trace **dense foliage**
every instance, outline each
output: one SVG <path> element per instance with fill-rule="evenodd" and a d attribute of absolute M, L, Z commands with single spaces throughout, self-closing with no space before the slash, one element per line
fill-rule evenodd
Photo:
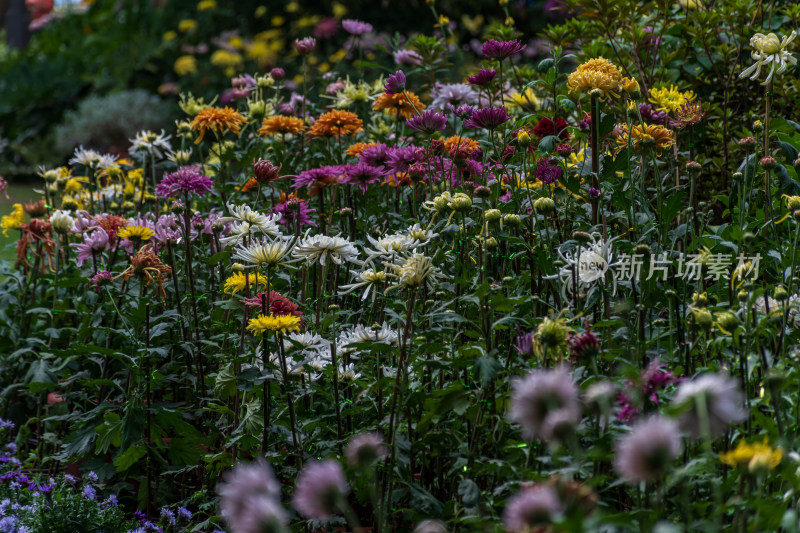
<path fill-rule="evenodd" d="M 384 42 L 385 49 L 362 50 L 377 28 L 355 19 L 341 20 L 351 58 L 319 69 L 328 45 L 305 35 L 290 41 L 295 63 L 245 75 L 233 68 L 224 96 L 182 93 L 174 132 L 133 131 L 125 158 L 80 146 L 67 164 L 39 170 L 40 203 L 17 204 L 0 221 L 3 232 L 19 235 L 16 263 L 0 265 L 0 416 L 17 426 L 0 478 L 0 496 L 22 494 L 30 516 L 17 512 L 8 531 L 46 511 L 54 528 L 72 511 L 83 520 L 113 520 L 124 531 L 126 512 L 80 492 L 102 480 L 124 509 L 140 509 L 130 528 L 245 532 L 294 530 L 471 531 L 797 530 L 800 490 L 797 247 L 800 236 L 800 126 L 789 113 L 797 107 L 795 42 L 799 8 L 786 2 L 582 2 L 566 5 L 567 20 L 543 30 L 551 45 L 530 56 L 512 17 L 489 27 L 476 51 L 457 49 L 439 4 L 426 4 L 441 33 Z M 79 483 L 62 475 L 80 470 L 96 477 Z M 34 487 L 10 487 L 22 475 Z M 0 525 L 9 512 L 0 502 Z"/>

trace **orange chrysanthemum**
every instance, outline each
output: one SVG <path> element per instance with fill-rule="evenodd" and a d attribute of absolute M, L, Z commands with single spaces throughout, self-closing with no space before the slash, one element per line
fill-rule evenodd
<path fill-rule="evenodd" d="M 239 191 L 242 192 L 248 192 L 257 188 L 258 186 L 258 181 L 254 178 L 249 178 L 247 182 L 239 187 Z"/>
<path fill-rule="evenodd" d="M 389 186 L 394 187 L 398 187 L 404 185 L 409 186 L 414 185 L 414 181 L 407 172 L 398 172 L 397 173 L 386 176 L 386 182 Z"/>
<path fill-rule="evenodd" d="M 199 144 L 202 140 L 206 132 L 210 130 L 222 134 L 226 131 L 230 131 L 238 136 L 241 128 L 247 122 L 245 117 L 230 107 L 218 108 L 210 107 L 200 111 L 190 123 L 191 129 L 200 133 L 194 144 Z"/>
<path fill-rule="evenodd" d="M 455 135 L 448 138 L 443 141 L 444 147 L 451 155 L 455 153 L 456 149 L 465 151 L 471 153 L 480 148 L 479 143 L 473 139 L 456 135 Z"/>
<path fill-rule="evenodd" d="M 368 143 L 359 142 L 351 145 L 345 151 L 346 155 L 358 157 L 365 149 L 376 146 L 377 144 L 376 142 L 372 142 Z"/>
<path fill-rule="evenodd" d="M 601 91 L 603 99 L 609 96 L 618 96 L 617 92 L 621 89 L 622 77 L 620 69 L 608 60 L 602 57 L 598 57 L 587 61 L 579 66 L 574 72 L 569 75 L 567 83 L 570 92 L 589 92 L 596 90 Z"/>
<path fill-rule="evenodd" d="M 384 110 L 390 113 L 394 112 L 397 119 L 401 117 L 406 120 L 412 118 L 415 114 L 414 107 L 418 113 L 426 107 L 412 91 L 404 91 L 404 93 L 389 95 L 385 93 L 381 93 L 373 104 L 372 109 L 377 111 Z M 409 99 L 414 106 L 409 103 Z"/>
<path fill-rule="evenodd" d="M 620 124 L 618 127 L 620 133 L 617 139 L 617 153 L 623 149 L 627 148 L 629 136 L 630 136 L 632 146 L 635 151 L 639 151 L 650 145 L 658 152 L 673 145 L 675 141 L 674 138 L 674 132 L 660 125 L 645 124 L 644 127 L 637 125 L 633 126 L 630 135 L 627 124 Z"/>
<path fill-rule="evenodd" d="M 263 136 L 278 134 L 289 134 L 296 135 L 305 130 L 305 125 L 302 119 L 295 117 L 276 115 L 271 117 L 263 119 L 262 126 L 259 130 L 259 134 Z"/>
<path fill-rule="evenodd" d="M 342 110 L 333 110 L 320 116 L 308 132 L 313 136 L 329 137 L 331 136 L 352 135 L 363 131 L 362 124 L 362 120 L 354 113 Z"/>

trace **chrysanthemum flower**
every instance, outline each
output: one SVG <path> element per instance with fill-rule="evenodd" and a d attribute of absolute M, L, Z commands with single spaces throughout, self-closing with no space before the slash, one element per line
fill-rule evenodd
<path fill-rule="evenodd" d="M 249 464 L 240 464 L 224 475 L 224 483 L 217 486 L 217 492 L 220 497 L 221 514 L 234 532 L 271 531 L 264 526 L 275 520 L 280 525 L 288 523 L 288 514 L 278 503 L 281 496 L 280 484 L 275 478 L 272 468 L 263 459 Z"/>
<path fill-rule="evenodd" d="M 271 239 L 266 238 L 262 241 L 253 243 L 248 246 L 241 245 L 235 248 L 232 257 L 254 266 L 261 268 L 272 268 L 286 262 L 286 259 L 292 248 L 293 241 L 281 238 Z"/>
<path fill-rule="evenodd" d="M 418 116 L 414 116 L 405 122 L 408 128 L 422 133 L 426 135 L 431 135 L 446 128 L 447 116 L 428 109 Z"/>
<path fill-rule="evenodd" d="M 472 85 L 481 86 L 485 86 L 489 84 L 497 75 L 497 71 L 493 69 L 482 69 L 474 75 L 467 78 L 468 83 Z"/>
<path fill-rule="evenodd" d="M 154 233 L 152 229 L 143 225 L 128 225 L 121 229 L 117 234 L 119 238 L 125 239 L 134 242 L 147 241 L 151 239 Z"/>
<path fill-rule="evenodd" d="M 340 464 L 332 460 L 308 463 L 299 474 L 292 500 L 293 507 L 303 516 L 310 519 L 327 520 L 335 513 L 339 512 L 343 500 L 347 495 L 349 491 L 344 473 Z"/>
<path fill-rule="evenodd" d="M 353 283 L 339 286 L 344 291 L 339 294 L 342 295 L 348 294 L 357 289 L 364 287 L 366 288 L 361 298 L 363 300 L 367 298 L 373 286 L 377 284 L 384 284 L 388 279 L 385 271 L 377 271 L 373 268 L 368 268 L 360 272 L 350 271 L 356 279 Z M 373 294 L 373 299 L 377 292 L 376 290 Z"/>
<path fill-rule="evenodd" d="M 768 440 L 766 436 L 762 442 L 756 442 L 752 444 L 747 443 L 744 439 L 740 440 L 736 448 L 725 453 L 719 453 L 720 461 L 732 467 L 742 466 L 750 464 L 753 459 L 757 457 L 762 457 L 766 458 L 766 464 L 770 469 L 774 468 L 780 463 L 783 456 L 783 451 L 779 448 L 774 448 L 768 444 Z"/>
<path fill-rule="evenodd" d="M 743 397 L 737 381 L 722 373 L 709 373 L 681 383 L 673 399 L 673 404 L 681 410 L 679 421 L 681 428 L 695 437 L 704 436 L 704 431 L 708 432 L 707 436 L 712 437 L 725 431 L 730 425 L 742 422 L 747 418 L 747 413 L 743 407 Z"/>
<path fill-rule="evenodd" d="M 259 130 L 259 134 L 263 136 L 282 134 L 289 134 L 296 135 L 305 130 L 305 124 L 302 119 L 296 117 L 277 115 L 263 119 L 261 128 Z"/>
<path fill-rule="evenodd" d="M 406 79 L 405 75 L 402 70 L 398 70 L 395 74 L 389 76 L 386 81 L 384 85 L 384 90 L 386 95 L 392 95 L 401 94 L 405 89 Z"/>
<path fill-rule="evenodd" d="M 507 532 L 512 533 L 525 533 L 542 530 L 547 530 L 547 526 L 563 511 L 563 505 L 553 487 L 543 484 L 537 484 L 530 487 L 524 487 L 508 501 L 503 514 L 503 523 Z"/>
<path fill-rule="evenodd" d="M 422 63 L 422 58 L 417 52 L 410 50 L 399 50 L 393 52 L 393 56 L 396 63 L 401 66 L 418 66 Z"/>
<path fill-rule="evenodd" d="M 307 264 L 313 264 L 317 262 L 324 267 L 329 260 L 336 264 L 342 264 L 357 261 L 358 256 L 358 252 L 354 245 L 348 240 L 338 235 L 334 236 L 316 235 L 310 236 L 307 231 L 306 234 L 302 239 L 298 241 L 293 251 L 293 256 L 299 259 L 304 259 Z"/>
<path fill-rule="evenodd" d="M 528 88 L 521 92 L 515 91 L 505 95 L 504 101 L 507 107 L 512 108 L 516 108 L 524 110 L 533 111 L 537 110 L 541 107 L 541 103 L 538 97 L 532 88 Z"/>
<path fill-rule="evenodd" d="M 8 215 L 4 215 L 0 221 L 0 227 L 2 227 L 4 236 L 8 237 L 8 231 L 14 229 L 19 229 L 20 225 L 25 222 L 25 214 L 24 209 L 21 203 L 15 203 L 12 207 L 12 212 Z"/>
<path fill-rule="evenodd" d="M 320 137 L 344 136 L 356 134 L 363 131 L 362 124 L 362 120 L 354 113 L 342 110 L 334 110 L 325 113 L 319 117 L 309 131 L 310 135 Z"/>
<path fill-rule="evenodd" d="M 480 146 L 478 142 L 471 138 L 455 135 L 445 139 L 443 142 L 444 149 L 452 155 L 456 154 L 456 150 L 465 150 L 468 152 L 472 153 L 480 149 Z"/>
<path fill-rule="evenodd" d="M 124 276 L 127 281 L 135 275 L 147 281 L 147 285 L 155 284 L 157 293 L 162 299 L 166 296 L 163 284 L 166 275 L 172 274 L 172 268 L 164 264 L 156 254 L 152 251 L 152 243 L 142 248 L 130 257 L 131 265 L 117 277 Z"/>
<path fill-rule="evenodd" d="M 239 136 L 241 127 L 247 122 L 245 117 L 230 107 L 219 108 L 215 107 L 210 107 L 202 110 L 194 117 L 190 124 L 192 130 L 199 132 L 199 137 L 195 140 L 195 144 L 199 144 L 203 139 L 206 132 L 211 131 L 222 136 L 227 130 Z"/>
<path fill-rule="evenodd" d="M 749 42 L 752 48 L 751 56 L 756 62 L 742 72 L 739 77 L 743 78 L 750 76 L 751 81 L 758 78 L 762 67 L 766 65 L 770 65 L 770 72 L 762 85 L 768 85 L 775 73 L 780 74 L 784 72 L 789 65 L 797 65 L 797 60 L 788 49 L 789 45 L 797 36 L 797 32 L 793 31 L 788 35 L 780 38 L 774 33 L 766 34 L 756 33 Z M 775 70 L 776 64 L 780 67 Z"/>
<path fill-rule="evenodd" d="M 686 101 L 682 106 L 675 110 L 675 119 L 670 119 L 669 124 L 672 128 L 681 129 L 695 124 L 699 122 L 705 114 L 705 113 L 699 100 Z"/>
<path fill-rule="evenodd" d="M 481 50 L 484 56 L 495 59 L 502 60 L 517 54 L 524 50 L 527 46 L 522 44 L 519 40 L 499 41 L 492 39 L 490 39 L 483 43 Z"/>
<path fill-rule="evenodd" d="M 250 319 L 246 328 L 247 330 L 253 332 L 254 336 L 259 336 L 268 331 L 283 333 L 291 331 L 299 331 L 301 322 L 301 318 L 291 315 L 267 315 L 259 314 L 258 317 Z"/>
<path fill-rule="evenodd" d="M 268 303 L 269 307 L 269 313 L 274 316 L 285 315 L 291 315 L 300 318 L 303 316 L 303 312 L 299 310 L 299 306 L 295 303 L 285 296 L 275 291 L 270 290 L 267 298 L 267 291 L 258 292 L 255 296 L 243 300 L 246 306 L 253 308 L 259 308 Z"/>
<path fill-rule="evenodd" d="M 671 84 L 669 87 L 653 88 L 650 91 L 649 101 L 657 106 L 659 110 L 669 113 L 675 112 L 678 108 L 695 99 L 696 95 L 691 91 L 680 92 L 677 87 Z"/>
<path fill-rule="evenodd" d="M 372 105 L 372 109 L 377 111 L 381 110 L 395 114 L 395 118 L 399 120 L 401 117 L 407 120 L 416 114 L 416 112 L 420 112 L 426 107 L 412 91 L 406 91 L 403 93 L 390 95 L 385 93 L 381 94 Z"/>
<path fill-rule="evenodd" d="M 677 457 L 681 449 L 680 433 L 676 422 L 661 415 L 656 415 L 636 425 L 629 434 L 625 436 L 617 443 L 614 464 L 614 468 L 623 480 L 629 483 L 637 483 L 655 480 L 662 477 L 670 463 Z"/>
<path fill-rule="evenodd" d="M 617 138 L 617 153 L 622 150 L 627 148 L 630 135 L 632 148 L 636 151 L 645 150 L 647 146 L 651 146 L 657 153 L 672 146 L 675 142 L 674 137 L 674 132 L 662 126 L 650 124 L 640 125 L 634 125 L 629 135 L 627 123 L 618 125 L 619 135 Z"/>
<path fill-rule="evenodd" d="M 389 273 L 389 276 L 396 279 L 396 283 L 388 287 L 385 292 L 400 288 L 414 289 L 426 284 L 432 284 L 433 281 L 440 276 L 440 272 L 433 262 L 431 258 L 419 253 L 404 255 L 399 254 L 395 257 L 394 262 L 385 262 L 384 265 Z"/>
<path fill-rule="evenodd" d="M 379 459 L 388 455 L 388 449 L 384 443 L 383 437 L 380 433 L 368 432 L 364 432 L 353 438 L 348 444 L 345 450 L 345 455 L 350 465 L 362 467 L 370 466 Z"/>
<path fill-rule="evenodd" d="M 223 292 L 233 294 L 244 291 L 248 285 L 256 291 L 258 286 L 267 287 L 267 278 L 259 272 L 236 272 L 225 280 Z"/>
<path fill-rule="evenodd" d="M 477 102 L 478 98 L 478 94 L 470 85 L 462 83 L 444 84 L 436 83 L 430 95 L 432 99 L 431 107 L 435 109 L 442 110 L 448 109 L 449 106 L 456 107 L 466 104 L 472 104 Z"/>
<path fill-rule="evenodd" d="M 484 108 L 476 110 L 469 119 L 464 122 L 464 126 L 469 129 L 494 129 L 509 120 L 509 116 L 505 107 L 497 108 Z"/>
<path fill-rule="evenodd" d="M 520 424 L 523 435 L 527 438 L 541 438 L 548 441 L 558 437 L 561 432 L 568 427 L 574 427 L 580 422 L 581 412 L 578 396 L 578 390 L 567 369 L 562 366 L 553 370 L 537 370 L 514 382 L 509 417 L 514 422 Z"/>
<path fill-rule="evenodd" d="M 595 90 L 599 90 L 604 98 L 611 96 L 618 96 L 622 79 L 621 71 L 608 60 L 602 57 L 598 57 L 587 61 L 579 66 L 574 72 L 569 75 L 567 83 L 570 92 L 589 92 Z"/>
<path fill-rule="evenodd" d="M 160 158 L 164 157 L 173 150 L 169 142 L 171 135 L 166 135 L 163 129 L 160 134 L 150 131 L 142 131 L 138 132 L 135 138 L 129 140 L 132 144 L 129 153 L 133 155 L 140 152 Z"/>
<path fill-rule="evenodd" d="M 317 227 L 317 223 L 311 220 L 311 214 L 317 211 L 309 206 L 308 201 L 301 199 L 297 196 L 297 191 L 288 195 L 281 193 L 279 202 L 273 208 L 274 213 L 281 215 L 280 223 L 284 225 L 289 229 L 298 228 L 305 226 Z M 311 192 L 315 191 L 312 187 Z"/>
<path fill-rule="evenodd" d="M 377 144 L 376 142 L 372 142 L 366 143 L 362 142 L 358 142 L 351 145 L 345 150 L 345 154 L 351 156 L 359 157 L 365 149 L 376 146 Z"/>
<path fill-rule="evenodd" d="M 179 168 L 177 171 L 166 174 L 156 188 L 156 192 L 158 196 L 164 198 L 177 197 L 189 193 L 202 196 L 213 188 L 213 181 L 207 176 L 203 174 L 201 165 L 192 165 Z"/>
<path fill-rule="evenodd" d="M 356 36 L 360 36 L 367 33 L 371 32 L 373 30 L 373 26 L 368 23 L 354 19 L 344 19 L 341 23 L 344 30 L 352 35 Z"/>
<path fill-rule="evenodd" d="M 399 340 L 399 335 L 385 321 L 380 325 L 374 325 L 370 327 L 359 324 L 350 329 L 343 332 L 339 340 L 339 345 L 341 348 L 341 352 L 349 354 L 352 359 L 358 359 L 360 353 L 354 345 L 361 343 L 372 343 L 383 344 L 391 346 L 398 346 Z"/>

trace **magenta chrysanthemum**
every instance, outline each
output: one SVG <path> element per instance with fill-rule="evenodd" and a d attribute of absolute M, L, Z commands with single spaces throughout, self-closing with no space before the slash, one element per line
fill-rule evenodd
<path fill-rule="evenodd" d="M 522 44 L 519 40 L 501 41 L 491 39 L 483 43 L 481 50 L 484 56 L 495 59 L 498 59 L 502 60 L 517 54 L 524 50 L 527 46 Z"/>
<path fill-rule="evenodd" d="M 341 24 L 343 29 L 349 33 L 356 36 L 360 36 L 367 33 L 371 32 L 373 30 L 373 26 L 371 24 L 361 21 L 353 19 L 344 19 Z"/>
<path fill-rule="evenodd" d="M 494 129 L 509 120 L 509 114 L 504 106 L 499 108 L 485 108 L 476 110 L 464 124 L 468 129 Z"/>
<path fill-rule="evenodd" d="M 446 128 L 447 116 L 432 110 L 426 110 L 419 116 L 415 116 L 405 122 L 410 129 L 429 135 Z"/>
<path fill-rule="evenodd" d="M 392 95 L 401 93 L 405 89 L 406 81 L 406 77 L 402 70 L 398 70 L 396 73 L 388 77 L 384 85 L 385 93 L 388 95 Z"/>
<path fill-rule="evenodd" d="M 495 77 L 498 73 L 493 69 L 482 69 L 474 75 L 467 78 L 468 83 L 472 85 L 481 86 L 485 86 L 489 84 Z"/>
<path fill-rule="evenodd" d="M 296 487 L 292 501 L 293 507 L 303 516 L 310 519 L 326 520 L 339 511 L 340 501 L 347 496 L 349 490 L 344 473 L 340 464 L 332 460 L 308 463 L 299 474 L 297 478 Z"/>
<path fill-rule="evenodd" d="M 190 193 L 202 196 L 213 188 L 213 182 L 209 177 L 202 174 L 200 165 L 183 166 L 175 172 L 166 174 L 160 183 L 156 186 L 156 191 L 159 197 L 166 198 L 179 196 Z"/>

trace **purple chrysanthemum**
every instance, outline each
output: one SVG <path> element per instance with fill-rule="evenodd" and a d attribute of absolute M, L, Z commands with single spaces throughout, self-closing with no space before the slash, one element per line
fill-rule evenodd
<path fill-rule="evenodd" d="M 97 291 L 102 287 L 111 283 L 113 279 L 112 273 L 107 270 L 100 271 L 91 278 L 91 284 L 93 288 Z"/>
<path fill-rule="evenodd" d="M 562 176 L 562 168 L 549 158 L 541 158 L 533 174 L 544 184 L 551 184 L 557 182 Z"/>
<path fill-rule="evenodd" d="M 273 213 L 280 213 L 282 216 L 279 222 L 289 228 L 308 226 L 317 227 L 317 224 L 310 219 L 310 214 L 316 212 L 316 209 L 308 207 L 308 201 L 291 198 L 274 206 Z"/>
<path fill-rule="evenodd" d="M 311 188 L 318 184 L 318 182 L 325 180 L 337 179 L 346 174 L 347 165 L 328 165 L 303 171 L 292 180 L 292 188 L 297 189 L 305 187 Z"/>
<path fill-rule="evenodd" d="M 427 135 L 431 135 L 438 131 L 445 129 L 447 121 L 447 116 L 439 113 L 433 110 L 425 110 L 421 115 L 412 117 L 412 118 L 406 121 L 406 125 L 411 129 Z"/>
<path fill-rule="evenodd" d="M 109 237 L 106 231 L 102 228 L 98 227 L 90 233 L 84 233 L 84 240 L 80 243 L 70 243 L 69 246 L 75 248 L 77 252 L 77 265 L 82 266 L 84 262 L 93 258 L 100 251 L 108 249 L 109 243 Z"/>
<path fill-rule="evenodd" d="M 636 483 L 658 479 L 663 475 L 670 462 L 675 459 L 680 452 L 681 446 L 677 422 L 660 415 L 656 415 L 640 423 L 627 435 L 620 440 L 616 447 L 616 456 L 614 462 L 614 468 L 623 480 L 630 483 Z"/>
<path fill-rule="evenodd" d="M 493 69 L 482 69 L 474 75 L 467 78 L 468 83 L 472 85 L 482 86 L 486 86 L 494 79 L 497 74 L 497 71 Z"/>
<path fill-rule="evenodd" d="M 517 54 L 524 50 L 527 46 L 522 44 L 519 40 L 501 41 L 491 39 L 483 43 L 481 50 L 484 56 L 495 59 L 502 60 Z"/>
<path fill-rule="evenodd" d="M 644 103 L 639 103 L 638 107 L 643 119 L 649 122 L 665 126 L 669 118 L 668 114 L 664 111 L 654 110 L 650 104 Z"/>
<path fill-rule="evenodd" d="M 390 150 L 387 145 L 380 142 L 377 142 L 375 146 L 369 146 L 362 151 L 359 157 L 360 160 L 371 166 L 388 169 L 388 164 L 390 157 Z"/>
<path fill-rule="evenodd" d="M 554 518 L 562 512 L 563 506 L 554 488 L 548 485 L 539 484 L 524 488 L 509 500 L 503 514 L 503 523 L 508 533 L 523 533 L 536 530 L 537 526 L 543 526 L 552 522 Z"/>
<path fill-rule="evenodd" d="M 253 515 L 257 510 L 257 506 L 251 505 L 256 501 L 278 501 L 281 494 L 280 486 L 274 475 L 271 466 L 262 460 L 247 464 L 241 464 L 224 475 L 225 482 L 217 487 L 217 492 L 220 497 L 220 508 L 223 516 L 235 532 L 247 531 L 247 525 L 253 521 Z"/>
<path fill-rule="evenodd" d="M 358 36 L 371 32 L 373 30 L 373 26 L 371 24 L 361 21 L 353 19 L 344 19 L 341 23 L 344 30 L 353 35 Z"/>
<path fill-rule="evenodd" d="M 347 166 L 347 177 L 341 183 L 345 183 L 358 185 L 362 192 L 366 192 L 368 184 L 377 182 L 381 177 L 383 173 L 381 168 L 371 166 L 363 161 L 359 161 L 357 164 Z"/>
<path fill-rule="evenodd" d="M 392 149 L 389 155 L 388 166 L 391 171 L 396 172 L 406 172 L 410 166 L 423 160 L 422 154 L 423 150 L 418 147 L 411 145 L 402 148 Z"/>
<path fill-rule="evenodd" d="M 406 83 L 406 77 L 402 70 L 398 70 L 396 73 L 388 77 L 384 85 L 385 92 L 387 95 L 391 95 L 398 94 L 404 91 Z"/>
<path fill-rule="evenodd" d="M 306 55 L 313 51 L 316 46 L 316 40 L 312 37 L 307 37 L 302 39 L 296 39 L 294 42 L 294 46 L 297 51 L 302 55 Z"/>
<path fill-rule="evenodd" d="M 388 450 L 384 443 L 383 437 L 380 433 L 370 432 L 364 432 L 353 438 L 348 444 L 345 450 L 345 454 L 350 465 L 357 466 L 370 466 L 377 460 L 388 455 Z"/>
<path fill-rule="evenodd" d="M 203 175 L 200 165 L 183 166 L 175 172 L 166 174 L 156 188 L 156 191 L 159 197 L 166 198 L 175 197 L 190 193 L 202 196 L 213 188 L 213 181 L 207 176 Z"/>
<path fill-rule="evenodd" d="M 494 129 L 509 120 L 509 116 L 505 107 L 497 108 L 485 108 L 476 110 L 464 124 L 467 129 Z"/>
<path fill-rule="evenodd" d="M 417 52 L 410 50 L 399 50 L 392 53 L 396 63 L 401 66 L 418 66 L 422 63 L 422 58 Z"/>
<path fill-rule="evenodd" d="M 456 116 L 464 120 L 469 119 L 476 110 L 476 107 L 471 105 L 462 105 L 458 107 L 449 106 L 448 109 L 450 111 Z"/>
<path fill-rule="evenodd" d="M 541 438 L 548 441 L 554 439 L 564 430 L 577 425 L 580 420 L 581 414 L 577 388 L 567 369 L 562 367 L 554 370 L 538 370 L 514 382 L 509 418 L 520 425 L 525 438 Z"/>
<path fill-rule="evenodd" d="M 346 497 L 349 491 L 343 470 L 338 462 L 331 460 L 308 463 L 299 474 L 297 478 L 296 489 L 293 496 L 292 503 L 295 509 L 303 516 L 310 519 L 326 520 L 339 510 L 340 500 Z"/>

